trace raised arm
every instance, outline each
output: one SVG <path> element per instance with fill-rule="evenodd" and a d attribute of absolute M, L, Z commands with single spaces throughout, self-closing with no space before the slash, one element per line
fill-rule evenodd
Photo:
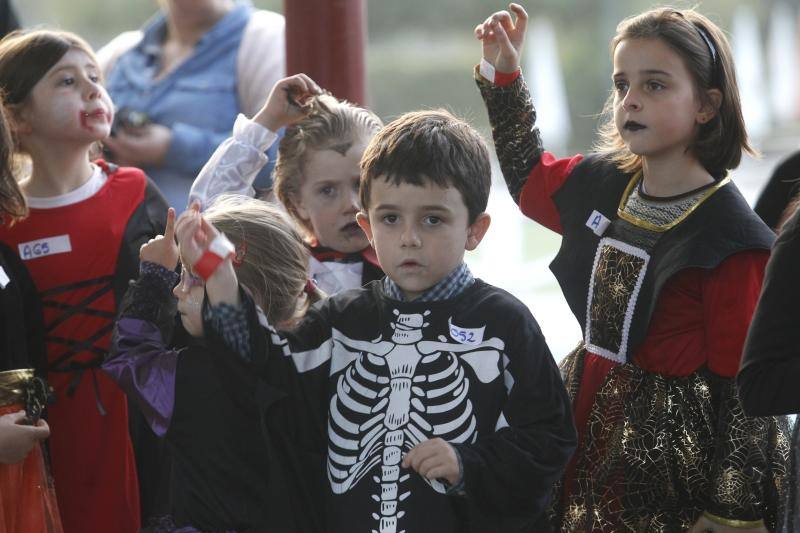
<path fill-rule="evenodd" d="M 142 246 L 140 257 L 142 261 L 139 278 L 130 286 L 120 306 L 120 315 L 115 325 L 111 348 L 102 367 L 140 407 L 149 425 L 158 436 L 166 435 L 174 407 L 175 375 L 178 353 L 168 347 L 176 312 L 176 302 L 170 291 L 177 282 L 177 248 L 174 242 L 174 210 L 170 209 L 164 236 L 159 236 Z"/>
<path fill-rule="evenodd" d="M 306 101 L 309 97 L 321 92 L 316 83 L 304 74 L 298 74 L 278 81 L 273 87 L 266 102 L 251 120 L 240 114 L 235 122 L 232 136 L 221 143 L 203 167 L 192 185 L 189 196 L 189 204 L 198 201 L 204 210 L 220 194 L 240 194 L 253 197 L 255 193 L 253 183 L 261 169 L 269 161 L 265 152 L 277 139 L 277 131 L 304 118 L 309 108 Z"/>
<path fill-rule="evenodd" d="M 505 10 L 495 13 L 475 28 L 474 35 L 482 44 L 482 61 L 475 71 L 475 78 L 487 109 L 499 163 L 510 193 L 525 215 L 554 231 L 561 233 L 560 217 L 551 197 L 562 185 L 576 165 L 582 160 L 582 155 L 560 160 L 544 150 L 539 131 L 535 126 L 536 114 L 531 97 L 520 71 L 519 63 L 527 26 L 528 15 L 520 5 L 511 3 L 510 8 L 514 15 Z"/>

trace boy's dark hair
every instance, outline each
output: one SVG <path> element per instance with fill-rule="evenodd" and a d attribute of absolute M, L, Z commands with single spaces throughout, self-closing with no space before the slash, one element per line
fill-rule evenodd
<path fill-rule="evenodd" d="M 703 102 L 707 102 L 706 90 L 717 89 L 722 93 L 722 101 L 715 117 L 707 123 L 700 126 L 697 136 L 689 150 L 712 176 L 720 176 L 739 165 L 743 151 L 752 154 L 756 153 L 749 142 L 744 123 L 732 55 L 729 44 L 722 30 L 709 19 L 692 9 L 680 10 L 664 6 L 621 21 L 610 46 L 612 55 L 621 41 L 629 39 L 660 39 L 677 53 L 683 60 L 694 81 L 696 94 Z M 600 138 L 596 148 L 609 156 L 621 170 L 628 172 L 641 170 L 641 158 L 628 150 L 615 126 L 613 114 L 614 96 L 613 91 L 605 106 L 606 122 L 600 127 Z"/>
<path fill-rule="evenodd" d="M 444 110 L 431 110 L 406 113 L 390 123 L 373 138 L 367 147 L 361 161 L 360 202 L 365 214 L 369 208 L 371 185 L 376 179 L 384 179 L 395 185 L 406 183 L 419 186 L 431 182 L 443 188 L 452 186 L 460 192 L 468 211 L 470 225 L 486 209 L 491 183 L 491 170 L 488 150 L 483 140 L 476 130 L 466 123 Z"/>

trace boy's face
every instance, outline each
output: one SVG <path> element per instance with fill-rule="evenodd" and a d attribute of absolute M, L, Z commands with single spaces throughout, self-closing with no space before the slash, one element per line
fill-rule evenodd
<path fill-rule="evenodd" d="M 370 208 L 367 215 L 359 213 L 358 220 L 374 247 L 383 270 L 399 286 L 407 300 L 415 299 L 450 273 L 462 262 L 465 250 L 474 250 L 480 242 L 489 226 L 489 214 L 483 213 L 470 225 L 468 211 L 460 192 L 452 186 L 442 188 L 427 180 L 423 187 L 406 183 L 395 185 L 379 178 L 372 183 L 370 195 Z"/>

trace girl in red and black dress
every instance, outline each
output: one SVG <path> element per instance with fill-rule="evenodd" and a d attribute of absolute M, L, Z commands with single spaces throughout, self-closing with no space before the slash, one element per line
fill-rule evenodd
<path fill-rule="evenodd" d="M 45 365 L 45 352 L 41 306 L 36 289 L 26 268 L 13 249 L 0 242 L 0 533 L 13 533 L 19 531 L 34 533 L 60 533 L 62 529 L 53 484 L 45 465 L 43 450 L 39 443 L 50 435 L 49 426 L 40 416 L 47 400 L 48 393 L 43 374 Z M 12 159 L 13 147 L 4 108 L 0 102 L 0 214 L 5 224 L 12 224 L 27 215 L 27 204 L 12 174 Z"/>
<path fill-rule="evenodd" d="M 551 267 L 576 318 L 583 327 L 583 343 L 561 363 L 572 401 L 580 443 L 553 504 L 552 523 L 561 531 L 744 531 L 762 531 L 774 527 L 788 447 L 785 419 L 745 417 L 733 381 L 774 235 L 752 212 L 727 173 L 739 163 L 743 151 L 751 151 L 744 128 L 729 46 L 721 30 L 695 10 L 656 9 L 622 21 L 612 42 L 614 91 L 608 103 L 609 118 L 602 130 L 598 153 L 559 160 L 544 150 L 535 123 L 536 113 L 518 67 L 527 19 L 521 6 L 510 4 L 515 17 L 504 11 L 496 13 L 475 29 L 483 45 L 483 59 L 475 75 L 488 110 L 501 167 L 511 193 L 524 214 L 563 236 L 561 247 Z"/>
<path fill-rule="evenodd" d="M 91 148 L 109 134 L 114 108 L 100 81 L 100 71 L 90 46 L 74 34 L 42 30 L 8 35 L 0 44 L 0 85 L 12 115 L 17 148 L 31 158 L 31 174 L 20 182 L 29 207 L 29 217 L 15 224 L 0 226 L 0 240 L 14 250 L 30 272 L 44 309 L 47 379 L 55 390 L 56 401 L 48 409 L 48 420 L 53 432 L 49 445 L 59 506 L 65 532 L 137 532 L 141 526 L 136 466 L 129 433 L 126 397 L 116 384 L 98 368 L 109 346 L 117 305 L 130 279 L 136 277 L 139 246 L 162 231 L 168 206 L 140 169 L 115 167 L 102 161 L 90 162 Z"/>

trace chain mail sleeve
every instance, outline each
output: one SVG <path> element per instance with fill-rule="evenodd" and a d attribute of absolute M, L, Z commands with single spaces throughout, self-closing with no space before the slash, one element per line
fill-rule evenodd
<path fill-rule="evenodd" d="M 543 150 L 539 129 L 535 128 L 536 114 L 526 83 L 521 75 L 508 86 L 498 86 L 483 78 L 476 67 L 475 79 L 487 109 L 496 151 L 503 174 L 509 190 L 515 202 L 519 203 L 521 193 L 531 171 L 540 160 Z"/>

